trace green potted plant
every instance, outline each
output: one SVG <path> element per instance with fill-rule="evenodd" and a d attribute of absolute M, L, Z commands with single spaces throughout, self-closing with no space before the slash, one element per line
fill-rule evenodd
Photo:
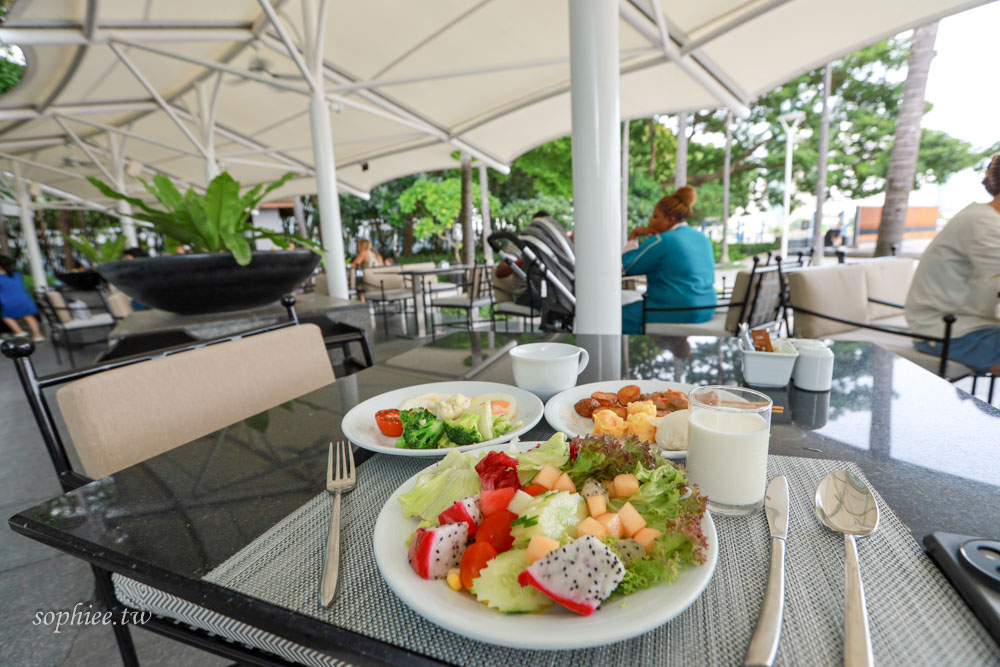
<path fill-rule="evenodd" d="M 183 248 L 187 253 L 107 262 L 97 266 L 101 276 L 130 296 L 149 306 L 182 314 L 193 314 L 252 308 L 273 302 L 299 285 L 313 270 L 319 261 L 320 246 L 310 240 L 257 227 L 252 224 L 251 212 L 264 198 L 295 175 L 289 172 L 270 185 L 257 184 L 241 195 L 241 185 L 224 171 L 210 183 L 202 196 L 189 187 L 183 195 L 166 176 L 159 174 L 143 185 L 164 208 L 154 208 L 141 199 L 118 192 L 96 178 L 88 178 L 105 196 L 129 202 L 133 208 L 132 217 L 146 223 L 163 236 L 168 252 Z M 253 251 L 251 242 L 267 238 L 284 251 Z M 290 249 L 293 243 L 306 249 Z"/>

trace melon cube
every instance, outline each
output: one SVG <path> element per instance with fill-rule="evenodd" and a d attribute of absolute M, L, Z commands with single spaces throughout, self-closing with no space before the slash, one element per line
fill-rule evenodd
<path fill-rule="evenodd" d="M 536 561 L 551 551 L 560 548 L 560 541 L 540 534 L 535 534 L 531 539 L 527 547 L 526 556 L 529 563 Z"/>
<path fill-rule="evenodd" d="M 621 521 L 623 533 L 626 537 L 633 537 L 646 526 L 646 521 L 630 503 L 626 502 L 618 511 L 618 515 Z"/>
<path fill-rule="evenodd" d="M 532 481 L 532 483 L 541 485 L 547 489 L 551 490 L 562 473 L 559 468 L 551 464 L 545 464 L 536 475 Z"/>
<path fill-rule="evenodd" d="M 586 535 L 592 535 L 598 538 L 603 537 L 608 533 L 604 526 L 592 517 L 587 517 L 577 525 L 577 531 L 578 537 L 582 537 Z"/>
<path fill-rule="evenodd" d="M 624 473 L 616 476 L 614 479 L 615 492 L 618 497 L 630 497 L 638 490 L 639 482 L 635 474 L 628 473 Z"/>
<path fill-rule="evenodd" d="M 645 527 L 640 530 L 633 535 L 633 538 L 643 546 L 649 554 L 653 549 L 654 543 L 657 538 L 662 535 L 661 531 L 653 528 Z"/>
<path fill-rule="evenodd" d="M 588 496 L 586 499 L 588 505 L 588 509 L 591 517 L 596 518 L 607 512 L 607 501 L 605 495 L 598 495 L 594 496 Z"/>
<path fill-rule="evenodd" d="M 577 490 L 575 485 L 567 473 L 563 473 L 555 482 L 551 489 L 558 491 L 566 491 L 574 494 Z"/>
<path fill-rule="evenodd" d="M 617 513 L 606 513 L 595 518 L 600 523 L 605 526 L 608 535 L 614 536 L 616 538 L 622 538 L 623 530 L 620 518 L 618 517 Z"/>
<path fill-rule="evenodd" d="M 606 488 L 606 493 L 609 499 L 617 498 L 617 494 L 615 493 L 615 489 L 613 480 L 604 480 L 600 482 Z"/>

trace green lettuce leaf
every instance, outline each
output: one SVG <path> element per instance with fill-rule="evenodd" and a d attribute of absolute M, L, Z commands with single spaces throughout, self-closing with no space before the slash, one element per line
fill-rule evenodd
<path fill-rule="evenodd" d="M 399 501 L 406 518 L 418 516 L 437 525 L 437 515 L 457 500 L 480 491 L 480 479 L 475 467 L 479 457 L 468 456 L 454 449 L 446 455 L 438 464 L 427 469 L 418 476 L 412 490 L 400 496 Z"/>
<path fill-rule="evenodd" d="M 565 434 L 557 432 L 549 440 L 535 448 L 523 453 L 515 454 L 518 461 L 518 477 L 521 484 L 526 485 L 537 473 L 543 467 L 547 464 L 551 464 L 561 468 L 567 461 L 569 457 L 569 446 Z"/>

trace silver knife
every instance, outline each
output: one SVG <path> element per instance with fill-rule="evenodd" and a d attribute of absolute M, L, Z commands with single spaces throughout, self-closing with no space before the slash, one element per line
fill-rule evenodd
<path fill-rule="evenodd" d="M 744 660 L 744 665 L 772 665 L 776 657 L 780 636 L 784 603 L 784 560 L 789 518 L 789 494 L 787 481 L 784 476 L 777 476 L 771 480 L 766 490 L 765 499 L 765 512 L 771 535 L 771 556 L 769 574 L 763 603 L 757 625 Z"/>

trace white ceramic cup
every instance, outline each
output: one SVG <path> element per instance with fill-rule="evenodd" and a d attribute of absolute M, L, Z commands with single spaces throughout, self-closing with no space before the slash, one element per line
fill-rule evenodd
<path fill-rule="evenodd" d="M 517 386 L 532 392 L 544 400 L 559 392 L 570 388 L 576 385 L 578 375 L 588 366 L 589 354 L 585 349 L 570 344 L 545 342 L 525 344 L 514 347 L 509 353 L 512 360 L 514 380 Z"/>
<path fill-rule="evenodd" d="M 809 391 L 820 392 L 830 391 L 832 385 L 834 354 L 828 347 L 822 346 L 820 347 L 804 347 L 799 350 L 799 355 L 795 362 L 792 379 L 795 387 Z"/>

